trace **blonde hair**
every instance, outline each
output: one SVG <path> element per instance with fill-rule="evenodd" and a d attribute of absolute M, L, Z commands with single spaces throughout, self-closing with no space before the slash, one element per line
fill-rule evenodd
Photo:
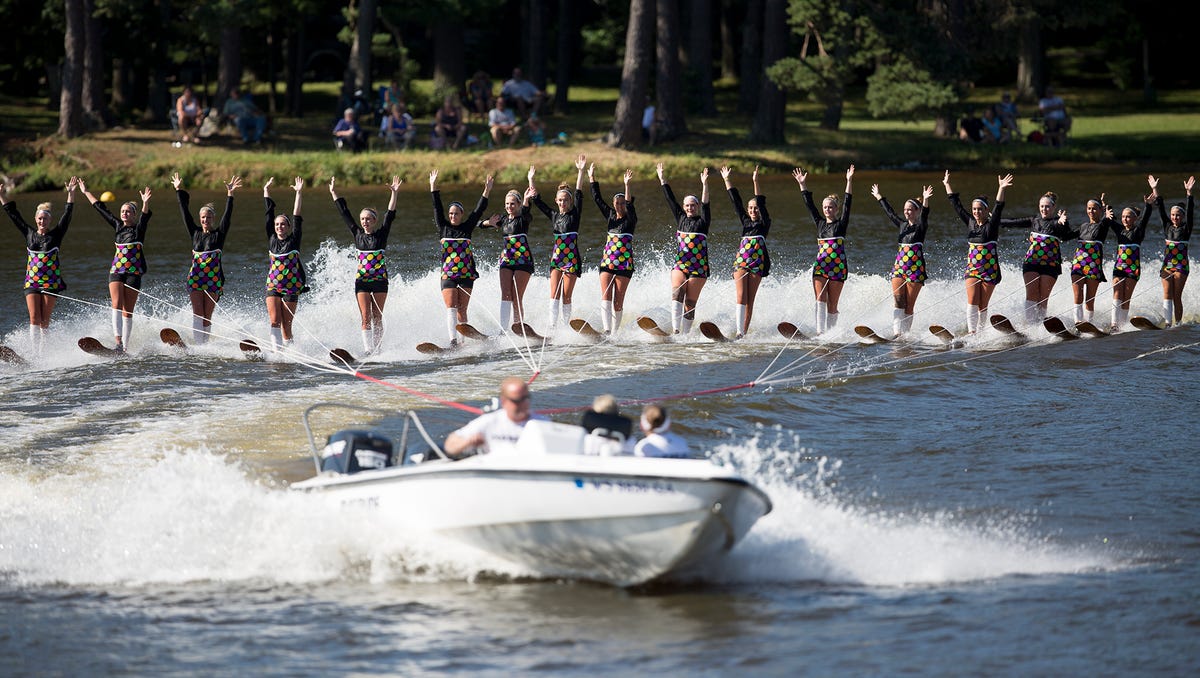
<path fill-rule="evenodd" d="M 1041 197 L 1048 199 L 1052 205 L 1056 205 L 1057 201 L 1057 194 L 1053 192 L 1048 191 Z"/>
<path fill-rule="evenodd" d="M 50 202 L 44 202 L 37 205 L 35 212 L 36 213 L 44 211 L 49 215 L 51 212 L 51 208 L 52 206 Z"/>
<path fill-rule="evenodd" d="M 838 197 L 834 194 L 830 194 L 821 200 L 823 204 L 826 201 L 832 201 L 836 205 L 840 204 Z"/>
<path fill-rule="evenodd" d="M 515 190 L 510 190 L 505 194 L 506 200 L 510 195 L 516 198 L 517 202 L 523 202 L 524 196 L 519 192 Z"/>
<path fill-rule="evenodd" d="M 593 399 L 592 410 L 598 413 L 604 414 L 615 415 L 619 415 L 619 406 L 614 396 L 610 394 L 601 394 Z"/>
<path fill-rule="evenodd" d="M 208 203 L 199 208 L 199 213 L 202 214 L 206 211 L 210 213 L 215 217 L 216 215 L 215 207 L 213 203 Z"/>
<path fill-rule="evenodd" d="M 124 203 L 123 202 L 122 207 L 129 206 L 132 212 L 135 214 L 138 212 L 138 207 L 136 203 L 132 201 L 128 201 Z"/>
<path fill-rule="evenodd" d="M 649 404 L 644 407 L 641 414 L 641 424 L 643 428 L 655 433 L 664 433 L 669 427 L 669 416 L 665 408 L 655 404 Z"/>
<path fill-rule="evenodd" d="M 574 208 L 574 196 L 570 189 L 569 185 L 565 183 L 560 183 L 557 189 L 556 195 L 566 193 L 569 208 Z"/>
<path fill-rule="evenodd" d="M 360 210 L 360 218 L 363 212 L 369 213 L 376 219 L 378 219 L 378 214 L 376 209 L 372 207 L 365 207 Z"/>

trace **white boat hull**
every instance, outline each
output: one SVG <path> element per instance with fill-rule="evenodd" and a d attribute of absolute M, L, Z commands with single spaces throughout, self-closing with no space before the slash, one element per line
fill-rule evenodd
<path fill-rule="evenodd" d="M 731 549 L 771 507 L 766 495 L 731 471 L 704 460 L 570 455 L 483 455 L 456 462 L 441 461 L 348 474 L 324 474 L 293 486 L 297 489 L 326 492 L 337 501 L 376 507 L 393 519 L 464 542 L 544 576 L 577 578 L 628 586 L 699 568 Z"/>

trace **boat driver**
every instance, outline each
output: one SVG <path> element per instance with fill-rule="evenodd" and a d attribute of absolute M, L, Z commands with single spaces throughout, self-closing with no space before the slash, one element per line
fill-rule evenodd
<path fill-rule="evenodd" d="M 526 423 L 531 419 L 539 419 L 543 417 L 531 415 L 530 392 L 525 382 L 516 376 L 502 380 L 500 387 L 500 409 L 481 415 L 464 426 L 448 435 L 444 444 L 444 451 L 451 459 L 469 456 L 468 451 L 473 450 L 478 454 L 513 451 Z"/>

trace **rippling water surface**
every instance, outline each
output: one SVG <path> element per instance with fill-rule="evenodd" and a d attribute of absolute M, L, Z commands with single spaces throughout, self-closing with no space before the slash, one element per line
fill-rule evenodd
<path fill-rule="evenodd" d="M 845 290 L 840 331 L 819 344 L 789 344 L 772 329 L 784 319 L 811 331 L 811 232 L 790 179 L 764 181 L 772 209 L 774 273 L 761 286 L 752 334 L 742 343 L 712 344 L 697 335 L 673 344 L 654 343 L 631 323 L 641 313 L 667 321 L 669 227 L 657 186 L 638 184 L 642 221 L 625 326 L 613 341 L 595 346 L 561 331 L 550 345 L 523 352 L 500 342 L 477 343 L 450 357 L 417 354 L 418 341 L 444 342 L 427 194 L 404 193 L 389 253 L 393 274 L 384 350 L 361 367 L 365 374 L 415 390 L 479 405 L 503 374 L 533 375 L 536 407 L 579 407 L 602 391 L 630 400 L 755 383 L 754 387 L 671 402 L 676 428 L 699 449 L 738 469 L 770 494 L 775 507 L 727 559 L 699 579 L 628 590 L 538 578 L 469 550 L 399 529 L 377 516 L 329 507 L 286 486 L 313 473 L 299 414 L 314 401 L 335 401 L 389 409 L 416 408 L 439 435 L 464 421 L 462 414 L 324 365 L 329 346 L 360 347 L 348 241 L 319 187 L 307 199 L 305 257 L 314 288 L 300 303 L 295 354 L 247 362 L 232 341 L 247 333 L 265 343 L 267 325 L 260 294 L 266 259 L 259 193 L 240 193 L 225 259 L 230 281 L 215 322 L 221 339 L 184 357 L 157 342 L 158 328 L 191 325 L 182 288 L 189 249 L 170 190 L 158 190 L 148 245 L 150 265 L 129 358 L 107 362 L 80 352 L 74 341 L 87 334 L 110 342 L 104 282 L 111 245 L 108 229 L 82 204 L 62 254 L 69 285 L 42 356 L 31 352 L 19 288 L 24 258 L 12 230 L 0 270 L 0 338 L 31 364 L 0 367 L 0 664 L 6 674 L 119 674 L 539 673 L 998 674 L 1194 674 L 1200 667 L 1200 463 L 1197 459 L 1198 326 L 1062 343 L 1034 330 L 1035 342 L 1017 345 L 990 336 L 947 351 L 923 331 L 897 345 L 860 346 L 849 329 L 857 323 L 888 329 L 894 234 L 866 192 L 878 180 L 896 201 L 928 182 L 937 187 L 928 252 L 932 279 L 920 296 L 915 326 L 962 327 L 962 231 L 933 176 L 891 174 L 860 178 L 849 246 L 852 276 Z M 1080 216 L 1085 195 L 1105 189 L 1115 204 L 1141 195 L 1140 176 L 1050 175 L 1019 177 L 1008 214 L 1028 214 L 1046 187 L 1079 198 L 1067 208 Z M 699 317 L 732 328 L 735 296 L 727 273 L 737 236 L 726 197 L 714 191 L 713 277 L 701 297 Z M 1006 232 L 1000 241 L 1005 275 L 992 310 L 1020 317 L 1022 234 Z M 484 262 L 471 320 L 489 332 L 496 325 L 496 269 Z M 575 315 L 595 321 L 598 284 L 593 269 L 575 290 Z M 545 328 L 547 283 L 539 274 L 527 292 L 530 322 Z M 1160 287 L 1150 272 L 1138 286 L 1134 313 L 1157 314 Z M 585 262 L 599 258 L 599 226 L 591 203 L 585 207 Z M 963 194 L 994 193 L 994 177 L 962 175 Z M 384 202 L 386 191 L 346 191 L 352 206 Z M 1070 314 L 1065 277 L 1051 300 L 1051 313 Z M 1156 266 L 1161 242 L 1155 217 L 1144 256 Z M 533 245 L 541 266 L 549 244 L 540 221 Z M 841 192 L 837 177 L 819 177 L 815 193 Z M 480 261 L 492 262 L 498 244 L 483 233 Z M 1184 297 L 1193 320 L 1200 297 L 1193 282 Z M 1096 310 L 1106 319 L 1112 299 L 1104 284 Z M 17 196 L 28 217 L 39 196 Z M 445 191 L 467 203 L 474 188 Z"/>

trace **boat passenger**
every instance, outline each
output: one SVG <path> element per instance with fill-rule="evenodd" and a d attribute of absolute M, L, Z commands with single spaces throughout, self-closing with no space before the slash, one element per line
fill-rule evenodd
<path fill-rule="evenodd" d="M 140 193 L 142 200 L 140 214 L 137 204 L 132 201 L 124 202 L 119 211 L 119 218 L 108 210 L 103 201 L 92 194 L 86 187 L 85 181 L 81 178 L 78 183 L 79 189 L 99 213 L 102 219 L 114 229 L 115 252 L 109 272 L 108 285 L 111 302 L 110 316 L 117 350 L 122 351 L 126 349 L 131 332 L 134 308 L 142 285 L 142 278 L 148 269 L 143 251 L 143 244 L 151 215 L 149 208 L 151 189 L 147 186 Z M 111 198 L 111 193 L 100 197 Z"/>
<path fill-rule="evenodd" d="M 686 440 L 680 436 L 669 431 L 671 421 L 667 410 L 656 404 L 651 404 L 644 407 L 641 416 L 640 425 L 645 437 L 635 445 L 635 452 L 636 456 L 653 457 L 686 458 L 691 456 L 690 447 Z"/>
<path fill-rule="evenodd" d="M 994 208 L 990 207 L 985 196 L 979 195 L 972 200 L 970 214 L 963 206 L 958 195 L 951 186 L 950 173 L 947 169 L 943 182 L 948 198 L 959 217 L 968 228 L 967 239 L 969 247 L 964 277 L 967 302 L 967 332 L 974 335 L 986 323 L 990 298 L 1001 279 L 1001 271 L 997 252 L 998 246 L 999 225 L 1004 207 L 1005 189 L 1014 183 L 1013 175 L 999 176 Z"/>
<path fill-rule="evenodd" d="M 559 316 L 566 322 L 570 322 L 572 311 L 572 293 L 582 269 L 578 240 L 581 212 L 583 176 L 587 156 L 581 153 L 576 160 L 577 178 L 574 193 L 565 182 L 558 185 L 555 196 L 556 211 L 546 204 L 534 188 L 532 203 L 550 220 L 554 237 L 554 247 L 550 262 L 549 285 L 550 291 L 549 326 L 552 331 L 557 327 Z M 529 172 L 529 186 L 533 188 L 534 167 Z"/>
<path fill-rule="evenodd" d="M 451 458 L 470 456 L 469 451 L 473 449 L 477 453 L 513 452 L 526 424 L 531 419 L 539 419 L 543 417 L 531 414 L 530 392 L 525 382 L 518 377 L 509 377 L 500 382 L 500 409 L 483 414 L 449 435 L 444 444 L 444 451 Z"/>
<path fill-rule="evenodd" d="M 583 413 L 581 424 L 589 434 L 585 440 L 584 447 L 585 454 L 595 454 L 605 456 L 624 453 L 633 454 L 633 421 L 620 413 L 616 399 L 611 394 L 601 394 L 594 399 L 591 409 Z"/>

